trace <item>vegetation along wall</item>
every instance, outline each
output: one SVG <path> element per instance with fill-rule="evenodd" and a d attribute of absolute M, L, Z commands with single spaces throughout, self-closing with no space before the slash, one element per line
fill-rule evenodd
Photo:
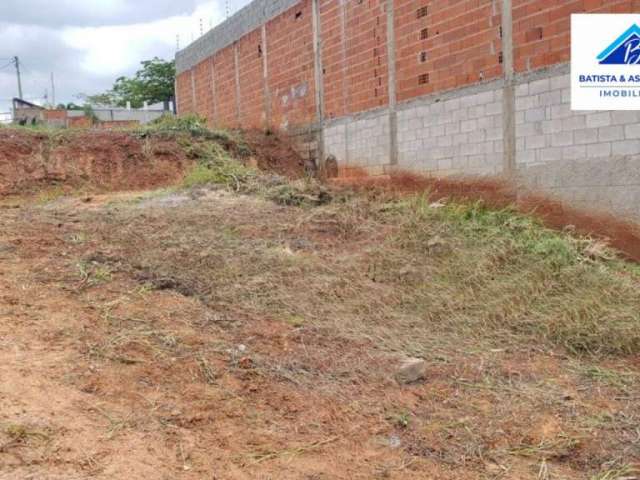
<path fill-rule="evenodd" d="M 299 139 L 304 151 L 321 161 L 333 154 L 343 170 L 358 166 L 376 175 L 395 170 L 408 170 L 443 175 L 505 175 L 521 183 L 550 193 L 581 207 L 597 208 L 640 219 L 640 112 L 579 112 L 570 110 L 569 66 L 571 13 L 640 13 L 640 0 L 257 0 L 177 54 L 177 105 L 179 114 L 197 113 L 206 117 L 212 126 L 285 130 Z"/>

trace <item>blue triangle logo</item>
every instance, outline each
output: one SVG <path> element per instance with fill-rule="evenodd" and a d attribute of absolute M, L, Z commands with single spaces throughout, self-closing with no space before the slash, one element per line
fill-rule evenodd
<path fill-rule="evenodd" d="M 627 65 L 636 64 L 640 65 L 640 27 L 636 24 L 634 24 L 601 53 L 597 58 L 602 65 Z"/>

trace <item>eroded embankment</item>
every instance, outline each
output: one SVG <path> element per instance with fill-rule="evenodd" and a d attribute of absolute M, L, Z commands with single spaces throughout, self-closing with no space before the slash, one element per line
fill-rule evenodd
<path fill-rule="evenodd" d="M 12 129 L 0 130 L 0 195 L 25 194 L 45 188 L 55 187 L 78 188 L 85 187 L 109 190 L 144 189 L 168 185 L 178 181 L 193 161 L 187 158 L 183 149 L 179 147 L 174 139 L 155 137 L 143 138 L 132 133 L 91 131 L 87 132 L 37 133 Z"/>
<path fill-rule="evenodd" d="M 514 206 L 519 212 L 536 216 L 548 227 L 559 230 L 569 229 L 581 235 L 594 236 L 602 239 L 631 259 L 640 262 L 640 226 L 634 222 L 599 212 L 589 212 L 570 207 L 562 202 L 548 197 L 540 193 L 520 191 L 504 180 L 493 178 L 438 178 L 403 172 L 399 172 L 389 176 L 371 177 L 360 171 L 349 171 L 347 176 L 341 177 L 335 181 L 340 184 L 361 189 L 373 190 L 377 189 L 399 195 L 426 193 L 434 201 L 450 198 L 459 201 L 480 201 L 490 208 L 501 209 Z"/>
<path fill-rule="evenodd" d="M 207 136 L 215 135 L 215 140 L 230 156 L 263 169 L 292 178 L 304 176 L 305 163 L 287 141 L 280 136 L 251 132 L 241 135 L 209 132 L 203 136 L 201 130 L 195 133 L 186 129 L 163 129 L 161 125 L 157 130 L 107 131 L 72 131 L 42 132 L 10 128 L 0 129 L 0 196 L 28 194 L 55 187 L 66 190 L 81 189 L 96 191 L 142 190 L 168 186 L 178 184 L 199 159 L 193 155 L 193 144 L 211 141 Z"/>

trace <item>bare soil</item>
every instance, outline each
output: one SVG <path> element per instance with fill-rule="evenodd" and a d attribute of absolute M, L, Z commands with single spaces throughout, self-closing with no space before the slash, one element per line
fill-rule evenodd
<path fill-rule="evenodd" d="M 305 162 L 293 147 L 290 139 L 277 132 L 270 132 L 267 134 L 261 131 L 250 131 L 242 133 L 244 138 L 254 155 L 257 165 L 261 170 L 278 174 L 293 179 L 302 178 L 305 174 Z"/>
<path fill-rule="evenodd" d="M 10 129 L 0 129 L 0 197 L 10 195 L 56 188 L 63 190 L 79 189 L 92 190 L 135 190 L 174 184 L 181 179 L 185 171 L 193 163 L 176 144 L 175 139 L 141 138 L 126 132 L 109 132 L 91 131 L 65 132 L 58 134 L 48 134 Z"/>

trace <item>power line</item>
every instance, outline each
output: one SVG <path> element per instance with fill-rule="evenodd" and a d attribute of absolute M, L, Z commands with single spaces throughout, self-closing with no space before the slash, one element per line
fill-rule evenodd
<path fill-rule="evenodd" d="M 40 77 L 40 74 L 26 65 L 24 63 L 18 56 L 14 56 L 7 64 L 0 66 L 0 71 L 4 70 L 15 65 L 18 88 L 18 98 L 28 100 L 26 101 L 48 100 L 48 93 L 45 93 L 44 97 L 40 96 L 33 97 L 26 99 L 24 98 L 23 89 L 23 80 L 22 75 L 25 71 L 31 78 L 28 84 L 37 89 L 36 83 L 41 84 L 40 79 L 35 83 L 33 76 Z M 55 88 L 53 72 L 50 77 L 52 92 L 52 98 L 55 98 Z M 11 101 L 12 97 L 8 99 L 0 99 L 0 101 Z M 0 63 L 2 61 L 8 59 L 0 59 Z"/>

